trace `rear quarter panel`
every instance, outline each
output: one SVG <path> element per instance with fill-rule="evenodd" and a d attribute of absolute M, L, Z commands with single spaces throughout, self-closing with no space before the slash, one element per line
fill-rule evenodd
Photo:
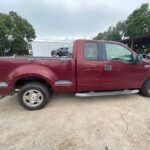
<path fill-rule="evenodd" d="M 75 62 L 73 59 L 65 58 L 63 60 L 58 58 L 54 59 L 48 58 L 32 58 L 33 60 L 32 62 L 28 61 L 28 58 L 22 58 L 2 59 L 1 57 L 0 62 L 0 83 L 1 81 L 5 81 L 10 85 L 8 86 L 13 87 L 16 81 L 22 78 L 30 76 L 34 77 L 38 77 L 43 79 L 47 81 L 50 85 L 52 85 L 54 92 L 74 92 L 76 88 L 75 79 Z M 60 86 L 56 86 L 55 83 L 56 81 L 60 81 L 58 80 L 68 80 L 72 82 L 72 83 L 71 87 Z"/>

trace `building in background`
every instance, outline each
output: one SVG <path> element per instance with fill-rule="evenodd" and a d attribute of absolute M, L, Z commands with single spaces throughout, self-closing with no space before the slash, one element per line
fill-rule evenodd
<path fill-rule="evenodd" d="M 62 47 L 68 47 L 70 52 L 72 51 L 72 41 L 48 41 L 41 40 L 37 41 L 33 41 L 31 44 L 32 46 L 32 53 L 31 51 L 29 52 L 33 54 L 34 57 L 51 57 L 51 51 Z"/>

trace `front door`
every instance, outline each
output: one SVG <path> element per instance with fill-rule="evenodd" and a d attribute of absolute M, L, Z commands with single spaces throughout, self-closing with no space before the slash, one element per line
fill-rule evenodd
<path fill-rule="evenodd" d="M 103 84 L 102 89 L 105 90 L 128 89 L 135 88 L 139 88 L 144 75 L 145 75 L 144 66 L 141 62 L 141 64 L 137 64 L 133 63 L 133 58 L 132 60 L 133 52 L 123 45 L 116 44 L 114 43 L 105 43 L 104 46 L 105 44 L 106 59 L 104 63 L 104 70 L 102 76 L 102 80 Z"/>

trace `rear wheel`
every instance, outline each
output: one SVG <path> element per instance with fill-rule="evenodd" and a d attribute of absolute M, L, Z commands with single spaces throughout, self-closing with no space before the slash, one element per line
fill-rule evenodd
<path fill-rule="evenodd" d="M 40 83 L 29 83 L 22 87 L 18 94 L 18 99 L 21 105 L 25 108 L 31 110 L 38 110 L 42 108 L 48 103 L 49 97 L 49 92 L 47 88 L 47 87 Z"/>
<path fill-rule="evenodd" d="M 150 97 L 150 79 L 146 81 L 143 86 L 141 90 L 141 94 L 146 97 Z"/>

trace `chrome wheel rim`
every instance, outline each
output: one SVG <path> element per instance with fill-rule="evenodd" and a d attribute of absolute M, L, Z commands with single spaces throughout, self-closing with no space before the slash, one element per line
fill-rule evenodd
<path fill-rule="evenodd" d="M 40 105 L 43 101 L 43 94 L 38 90 L 36 90 L 32 89 L 34 90 L 29 90 L 24 93 L 23 96 L 23 101 L 27 106 L 32 107 L 36 107 Z"/>

